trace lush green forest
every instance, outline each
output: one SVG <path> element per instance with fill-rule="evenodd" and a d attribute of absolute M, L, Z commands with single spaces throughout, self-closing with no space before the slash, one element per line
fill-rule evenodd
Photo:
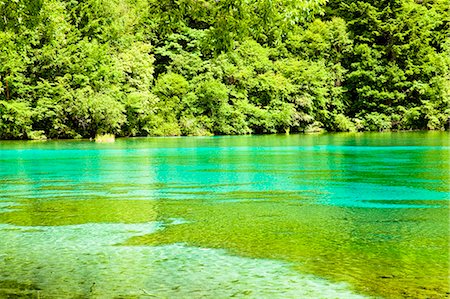
<path fill-rule="evenodd" d="M 435 130 L 448 128 L 450 109 L 450 51 L 449 0 L 443 0 L 339 0 L 21 0 L 0 0 L 0 139 L 78 138 L 110 133 L 120 136 L 240 134 L 315 131 L 369 131 L 426 129 Z"/>

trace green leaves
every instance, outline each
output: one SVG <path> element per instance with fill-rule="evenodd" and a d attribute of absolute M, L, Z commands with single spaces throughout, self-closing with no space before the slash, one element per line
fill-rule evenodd
<path fill-rule="evenodd" d="M 0 101 L 0 139 L 27 139 L 32 130 L 32 122 L 31 118 L 32 114 L 29 108 L 25 102 Z"/>
<path fill-rule="evenodd" d="M 0 31 L 7 31 L 9 30 L 16 33 L 23 33 L 26 29 L 31 28 L 36 25 L 39 21 L 39 14 L 44 1 L 42 0 L 35 0 L 31 1 L 23 0 L 2 0 L 0 3 Z"/>
<path fill-rule="evenodd" d="M 239 134 L 289 132 L 321 129 L 336 131 L 408 129 L 443 129 L 448 123 L 450 100 L 450 51 L 447 0 L 438 0 L 417 2 L 410 0 L 381 1 L 265 0 L 223 0 L 217 1 L 195 0 L 69 0 L 40 0 L 36 1 L 0 0 L 0 138 L 59 138 L 92 137 L 96 134 L 111 133 L 125 136 Z"/>
<path fill-rule="evenodd" d="M 372 130 L 380 128 L 384 131 L 394 125 L 398 130 L 407 128 L 418 129 L 442 128 L 445 122 L 435 115 L 443 112 L 442 107 L 438 110 L 428 109 L 435 117 L 426 117 L 431 120 L 428 126 L 424 116 L 415 116 L 416 108 L 422 110 L 429 106 L 428 102 L 440 97 L 441 106 L 445 101 L 445 88 L 437 82 L 446 81 L 448 86 L 448 53 L 443 52 L 445 44 L 442 34 L 449 33 L 448 28 L 443 28 L 444 11 L 442 2 L 428 3 L 401 0 L 392 2 L 343 1 L 338 3 L 331 3 L 331 7 L 339 7 L 335 13 L 342 17 L 346 20 L 354 42 L 354 51 L 344 55 L 343 66 L 349 69 L 346 78 L 347 96 L 351 106 L 350 115 L 361 117 L 366 120 L 364 128 Z M 406 107 L 406 111 L 395 114 L 395 107 Z M 393 117 L 390 124 L 389 117 L 390 113 Z"/>

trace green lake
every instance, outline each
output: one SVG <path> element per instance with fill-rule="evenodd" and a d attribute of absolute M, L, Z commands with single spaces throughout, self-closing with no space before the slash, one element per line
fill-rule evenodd
<path fill-rule="evenodd" d="M 114 143 L 105 144 L 86 141 L 0 142 L 0 298 L 345 298 L 450 298 L 449 267 L 450 134 L 446 132 L 402 132 L 390 133 L 200 137 L 119 139 Z"/>

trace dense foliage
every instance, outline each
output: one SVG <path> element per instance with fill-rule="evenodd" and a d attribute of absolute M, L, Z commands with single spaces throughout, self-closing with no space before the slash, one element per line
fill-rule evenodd
<path fill-rule="evenodd" d="M 448 126 L 450 110 L 450 77 L 449 0 L 395 0 L 385 1 L 329 0 L 214 0 L 0 0 L 0 138 L 21 139 L 93 137 L 97 134 L 112 133 L 121 136 L 238 134 L 289 132 L 322 129 L 332 131 L 419 129 L 442 129 Z"/>

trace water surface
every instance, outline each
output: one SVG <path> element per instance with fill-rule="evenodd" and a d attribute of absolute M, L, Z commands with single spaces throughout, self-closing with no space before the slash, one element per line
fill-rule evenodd
<path fill-rule="evenodd" d="M 448 132 L 247 136 L 235 137 L 147 138 L 121 139 L 112 144 L 100 144 L 88 141 L 0 142 L 0 297 L 79 298 L 143 298 L 147 297 L 168 298 L 363 298 L 443 298 L 449 296 L 449 194 L 450 145 Z"/>

